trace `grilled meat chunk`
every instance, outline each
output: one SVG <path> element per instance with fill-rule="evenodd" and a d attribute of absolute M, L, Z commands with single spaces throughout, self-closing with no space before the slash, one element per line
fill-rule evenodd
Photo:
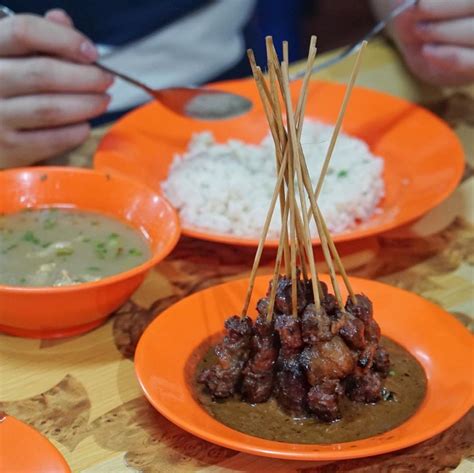
<path fill-rule="evenodd" d="M 340 418 L 341 416 L 338 404 L 340 398 L 343 394 L 344 390 L 339 380 L 332 380 L 326 379 L 311 388 L 308 393 L 307 400 L 307 404 L 310 411 L 315 414 L 317 418 L 324 422 L 331 422 Z"/>
<path fill-rule="evenodd" d="M 215 348 L 215 353 L 218 359 L 217 363 L 210 368 L 204 370 L 198 378 L 198 382 L 205 384 L 214 399 L 224 399 L 233 395 L 236 391 L 237 387 L 241 380 L 242 376 L 242 371 L 249 357 L 250 351 L 250 343 L 252 331 L 252 320 L 248 317 L 241 318 L 237 316 L 232 316 L 225 321 L 226 334 L 222 343 L 218 344 Z"/>
<path fill-rule="evenodd" d="M 302 335 L 303 341 L 309 344 L 313 344 L 319 341 L 330 341 L 334 336 L 331 330 L 332 322 L 322 305 L 318 310 L 314 304 L 308 304 L 303 312 L 301 321 Z"/>
<path fill-rule="evenodd" d="M 381 346 L 378 346 L 375 352 L 373 363 L 373 369 L 377 372 L 384 378 L 388 376 L 390 368 L 390 360 L 388 352 Z"/>
<path fill-rule="evenodd" d="M 274 374 L 274 368 L 278 354 L 278 349 L 276 336 L 272 322 L 267 322 L 266 316 L 260 314 L 254 326 L 254 332 L 251 343 L 251 356 L 249 361 L 243 371 L 243 378 L 241 390 L 244 399 L 251 403 L 259 403 L 267 401 L 271 395 L 273 390 Z"/>
<path fill-rule="evenodd" d="M 292 282 L 291 277 L 284 276 L 280 276 L 277 285 L 275 301 L 275 312 L 282 314 L 292 314 Z M 297 284 L 297 310 L 299 314 L 303 310 L 307 303 L 306 298 L 306 291 L 305 282 L 301 281 L 298 273 Z M 270 293 L 271 288 L 269 290 Z"/>
<path fill-rule="evenodd" d="M 372 371 L 369 371 L 360 375 L 355 374 L 347 377 L 345 381 L 345 390 L 348 397 L 352 400 L 357 402 L 374 403 L 378 401 L 382 398 L 383 383 L 380 374 Z"/>
<path fill-rule="evenodd" d="M 344 342 L 339 336 L 335 336 L 329 341 L 321 342 L 311 346 L 306 347 L 301 354 L 301 364 L 305 369 L 309 383 L 313 386 L 320 383 L 324 379 L 340 379 L 352 373 L 355 365 L 354 358 L 350 350 Z"/>
<path fill-rule="evenodd" d="M 335 325 L 339 334 L 348 345 L 351 348 L 355 350 L 363 350 L 367 344 L 365 337 L 365 326 L 362 321 L 346 311 L 342 312 L 339 312 L 339 317 Z"/>

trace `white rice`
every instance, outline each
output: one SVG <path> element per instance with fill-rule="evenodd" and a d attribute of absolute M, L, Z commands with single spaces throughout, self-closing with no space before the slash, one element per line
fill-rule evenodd
<path fill-rule="evenodd" d="M 163 190 L 172 204 L 179 209 L 182 222 L 185 226 L 193 226 L 208 231 L 249 238 L 259 238 L 276 182 L 275 154 L 274 145 L 270 136 L 265 137 L 259 146 L 232 139 L 225 143 L 217 143 L 210 131 L 193 135 L 186 153 L 174 157 L 168 178 L 163 184 Z M 319 204 L 330 230 L 334 233 L 341 233 L 370 218 L 376 210 L 377 204 L 384 195 L 383 160 L 371 153 L 366 143 L 359 139 L 340 132 L 319 200 Z M 316 185 L 332 132 L 333 127 L 316 121 L 306 120 L 304 126 L 301 140 L 313 184 Z M 268 237 L 277 239 L 281 220 L 279 206 L 277 202 Z M 317 234 L 313 223 L 312 234 Z"/>

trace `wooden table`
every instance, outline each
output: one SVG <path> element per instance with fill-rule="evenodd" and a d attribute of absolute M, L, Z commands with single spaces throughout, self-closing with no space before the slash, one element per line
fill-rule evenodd
<path fill-rule="evenodd" d="M 183 238 L 174 252 L 153 271 L 130 301 L 101 327 L 83 336 L 56 341 L 34 340 L 0 336 L 0 409 L 25 421 L 47 436 L 62 452 L 74 472 L 96 472 L 113 473 L 135 471 L 151 472 L 212 471 L 298 472 L 381 471 L 473 471 L 474 465 L 468 458 L 474 456 L 474 415 L 472 411 L 448 431 L 424 443 L 402 451 L 373 458 L 329 464 L 281 461 L 256 457 L 224 449 L 193 437 L 164 419 L 146 401 L 135 378 L 132 357 L 139 336 L 155 314 L 186 295 L 214 284 L 248 274 L 254 250 L 232 248 Z M 397 55 L 388 44 L 380 40 L 369 45 L 358 83 L 404 97 L 427 106 L 450 124 L 464 143 L 467 159 L 465 175 L 456 192 L 445 202 L 416 223 L 368 240 L 346 244 L 342 249 L 351 274 L 375 279 L 413 291 L 439 304 L 468 326 L 473 327 L 474 201 L 474 89 L 440 90 L 416 83 L 407 73 Z M 95 131 L 87 143 L 66 157 L 68 164 L 88 166 L 97 142 L 104 132 L 104 128 Z M 323 73 L 320 77 L 345 81 L 351 66 L 350 61 Z M 466 376 L 473 376 L 473 360 L 466 360 Z"/>

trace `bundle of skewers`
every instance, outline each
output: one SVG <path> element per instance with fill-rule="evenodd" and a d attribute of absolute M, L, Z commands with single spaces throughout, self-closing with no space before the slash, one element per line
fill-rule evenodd
<path fill-rule="evenodd" d="M 343 395 L 356 402 L 375 403 L 384 397 L 384 378 L 388 375 L 390 364 L 388 353 L 380 344 L 380 329 L 373 317 L 372 303 L 366 295 L 354 293 L 338 252 L 318 205 L 318 199 L 357 74 L 365 44 L 358 53 L 316 188 L 313 190 L 300 139 L 304 121 L 308 85 L 316 54 L 316 37 L 311 39 L 305 74 L 295 110 L 291 99 L 288 68 L 288 46 L 283 43 L 283 62 L 278 59 L 272 40 L 267 37 L 267 75 L 257 66 L 252 50 L 248 51 L 250 63 L 275 146 L 277 179 L 252 269 L 246 296 L 240 316 L 234 315 L 225 321 L 225 338 L 215 348 L 217 362 L 197 375 L 215 401 L 221 401 L 236 396 L 249 403 L 263 403 L 274 397 L 285 412 L 295 417 L 313 416 L 326 423 L 341 418 L 340 401 Z M 258 301 L 255 323 L 247 314 L 256 276 L 276 201 L 280 201 L 281 221 L 280 237 L 273 274 L 266 295 Z M 319 279 L 309 227 L 311 219 L 315 220 L 333 292 Z M 348 293 L 347 301 L 343 300 L 336 269 L 339 273 Z"/>

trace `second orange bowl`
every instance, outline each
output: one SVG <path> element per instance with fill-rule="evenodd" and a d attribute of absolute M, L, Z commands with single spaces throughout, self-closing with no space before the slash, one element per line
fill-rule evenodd
<path fill-rule="evenodd" d="M 126 301 L 142 282 L 148 270 L 168 255 L 179 239 L 180 231 L 177 214 L 165 199 L 145 186 L 127 178 L 96 171 L 70 168 L 36 167 L 10 170 L 0 172 L 0 187 L 2 194 L 0 213 L 14 213 L 26 208 L 66 207 L 95 212 L 115 218 L 127 223 L 144 234 L 150 243 L 152 254 L 151 258 L 142 264 L 124 272 L 92 282 L 62 287 L 19 287 L 0 285 L 0 331 L 13 335 L 38 338 L 52 338 L 75 335 L 91 329 L 102 323 L 108 315 Z"/>

